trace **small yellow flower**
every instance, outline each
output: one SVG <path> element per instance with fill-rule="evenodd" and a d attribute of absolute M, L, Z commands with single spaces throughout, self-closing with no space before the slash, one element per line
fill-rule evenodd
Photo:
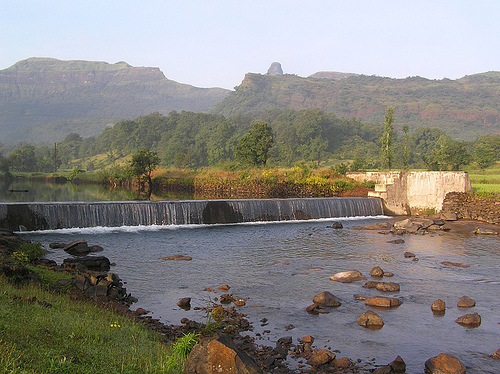
<path fill-rule="evenodd" d="M 112 323 L 111 322 L 110 327 L 118 328 L 121 327 L 116 321 Z"/>

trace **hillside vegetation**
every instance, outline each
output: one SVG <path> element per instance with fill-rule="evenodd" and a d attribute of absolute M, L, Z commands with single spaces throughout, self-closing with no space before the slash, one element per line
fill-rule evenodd
<path fill-rule="evenodd" d="M 108 124 L 154 112 L 167 113 L 174 110 L 206 111 L 228 94 L 228 90 L 217 88 L 204 89 L 178 83 L 166 78 L 158 68 L 146 67 L 133 67 L 122 61 L 112 65 L 105 62 L 73 61 L 63 61 L 47 58 L 31 58 L 20 62 L 7 69 L 0 70 L 0 135 L 3 143 L 52 141 L 61 140 L 77 126 L 80 134 L 89 136 L 99 134 Z M 26 129 L 35 125 L 39 126 L 49 124 L 42 128 Z"/>
<path fill-rule="evenodd" d="M 288 74 L 282 75 L 265 75 L 249 73 L 238 87 L 212 109 L 212 113 L 228 116 L 236 114 L 251 114 L 274 108 L 288 108 L 296 110 L 318 108 L 345 118 L 357 118 L 367 123 L 382 123 L 385 109 L 392 105 L 398 115 L 398 126 L 408 125 L 412 130 L 421 127 L 437 127 L 456 139 L 473 140 L 483 134 L 500 134 L 500 72 L 490 72 L 468 76 L 455 80 L 446 79 L 434 80 L 418 77 L 411 77 L 404 79 L 396 79 L 384 77 L 346 74 L 344 79 L 337 73 L 332 75 L 325 72 L 306 78 Z"/>

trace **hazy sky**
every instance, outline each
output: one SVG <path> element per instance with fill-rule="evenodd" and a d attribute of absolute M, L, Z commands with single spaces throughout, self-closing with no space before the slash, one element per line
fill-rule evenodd
<path fill-rule="evenodd" d="M 307 76 L 319 71 L 337 71 L 402 78 L 417 75 L 434 79 L 449 78 L 454 79 L 471 74 L 500 69 L 500 0 L 393 0 L 301 0 L 202 0 L 119 0 L 15 0 L 2 2 L 0 9 L 0 70 L 28 57 L 50 57 L 66 60 L 90 60 L 112 62 L 125 61 L 134 66 L 158 66 L 168 79 L 201 87 L 219 87 L 232 88 L 240 83 L 247 72 L 265 73 L 272 62 L 280 62 L 285 73 Z"/>

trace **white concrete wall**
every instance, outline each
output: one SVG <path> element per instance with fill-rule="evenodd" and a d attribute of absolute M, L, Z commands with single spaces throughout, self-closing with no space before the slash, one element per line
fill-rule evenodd
<path fill-rule="evenodd" d="M 383 172 L 347 173 L 347 176 L 358 181 L 374 181 L 376 184 L 376 190 L 370 196 L 383 198 L 386 214 L 402 215 L 426 213 L 432 210 L 436 212 L 441 211 L 444 198 L 448 192 L 468 192 L 471 188 L 470 180 L 467 172 L 445 172 L 434 171 L 430 172 Z"/>

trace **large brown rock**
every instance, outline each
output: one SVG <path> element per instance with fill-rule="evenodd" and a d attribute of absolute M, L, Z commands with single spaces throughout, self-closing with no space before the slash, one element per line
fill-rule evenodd
<path fill-rule="evenodd" d="M 70 243 L 66 245 L 63 249 L 66 252 L 71 255 L 76 256 L 84 256 L 90 253 L 90 250 L 86 241 L 84 240 L 78 240 Z"/>
<path fill-rule="evenodd" d="M 262 370 L 257 365 L 246 353 L 238 349 L 230 337 L 224 334 L 213 337 L 208 337 L 201 340 L 197 343 L 191 352 L 184 366 L 184 374 L 214 374 L 222 373 L 245 374 L 262 374 Z"/>
<path fill-rule="evenodd" d="M 380 291 L 387 292 L 399 292 L 400 290 L 400 285 L 396 283 L 392 282 L 378 282 L 375 288 Z"/>
<path fill-rule="evenodd" d="M 457 318 L 455 322 L 456 322 L 462 325 L 470 327 L 476 327 L 480 326 L 481 322 L 481 318 L 479 314 L 477 313 L 471 313 L 473 314 L 468 314 Z"/>
<path fill-rule="evenodd" d="M 474 300 L 467 296 L 462 296 L 459 300 L 457 304 L 458 307 L 467 308 L 473 307 L 477 304 L 476 303 Z"/>
<path fill-rule="evenodd" d="M 395 298 L 376 296 L 377 297 L 372 297 L 367 299 L 365 302 L 366 305 L 371 306 L 385 308 L 390 308 L 397 307 L 401 305 L 401 301 Z"/>
<path fill-rule="evenodd" d="M 339 298 L 338 298 L 329 292 L 328 291 L 324 291 L 319 294 L 315 295 L 313 299 L 313 303 L 317 304 L 322 307 L 337 307 L 341 305 L 342 304 Z"/>
<path fill-rule="evenodd" d="M 84 266 L 89 270 L 102 272 L 106 272 L 110 270 L 110 262 L 108 258 L 104 256 L 86 256 L 82 257 L 65 259 L 63 261 L 64 264 L 70 264 L 75 263 L 80 264 Z"/>
<path fill-rule="evenodd" d="M 318 366 L 326 364 L 330 362 L 336 358 L 335 354 L 327 350 L 315 350 L 307 362 L 309 365 L 314 366 Z"/>
<path fill-rule="evenodd" d="M 344 283 L 351 283 L 357 281 L 366 280 L 366 277 L 360 272 L 356 270 L 349 270 L 351 271 L 347 271 L 336 273 L 330 276 L 330 280 L 339 282 Z"/>
<path fill-rule="evenodd" d="M 370 310 L 368 311 L 363 313 L 357 320 L 358 325 L 365 327 L 372 328 L 381 328 L 384 324 L 384 323 L 381 317 L 376 313 Z"/>
<path fill-rule="evenodd" d="M 394 361 L 389 364 L 379 368 L 375 370 L 372 374 L 402 374 L 406 373 L 406 364 L 403 359 L 399 356 L 397 356 L 397 357 Z"/>
<path fill-rule="evenodd" d="M 434 300 L 431 306 L 431 310 L 435 313 L 442 314 L 444 314 L 446 309 L 446 305 L 444 301 L 440 299 Z"/>
<path fill-rule="evenodd" d="M 442 353 L 437 356 L 430 359 L 425 362 L 425 374 L 466 374 L 466 369 L 462 362 L 459 359 L 452 355 L 444 353 Z"/>
<path fill-rule="evenodd" d="M 384 272 L 381 267 L 378 266 L 373 268 L 372 269 L 370 272 L 370 276 L 375 277 L 383 277 L 384 273 Z"/>

